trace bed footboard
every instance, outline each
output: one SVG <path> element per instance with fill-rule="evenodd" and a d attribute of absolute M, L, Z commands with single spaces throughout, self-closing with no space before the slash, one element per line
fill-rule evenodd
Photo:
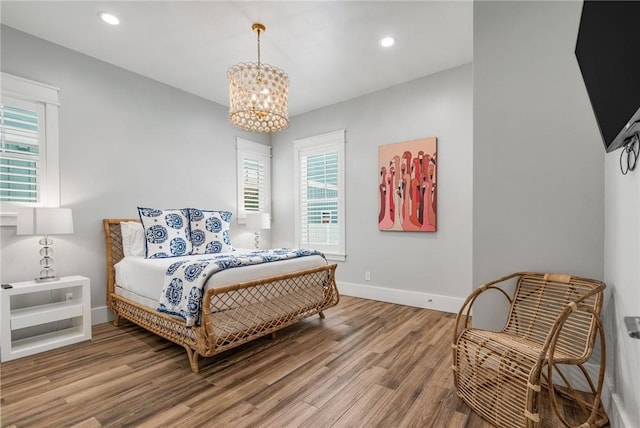
<path fill-rule="evenodd" d="M 335 281 L 335 274 L 336 264 L 243 283 L 236 285 L 208 290 L 204 300 L 210 304 L 210 310 L 203 312 L 203 324 L 209 337 L 208 342 L 215 343 L 216 349 L 223 350 L 246 342 L 256 337 L 265 335 L 295 323 L 316 314 L 322 314 L 322 310 L 338 304 L 339 296 Z"/>

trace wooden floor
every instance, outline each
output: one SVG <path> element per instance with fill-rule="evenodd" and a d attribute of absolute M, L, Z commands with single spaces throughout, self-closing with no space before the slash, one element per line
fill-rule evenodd
<path fill-rule="evenodd" d="M 212 358 L 201 359 L 201 373 L 191 372 L 184 349 L 126 322 L 119 329 L 108 323 L 94 326 L 92 341 L 1 364 L 1 427 L 119 427 L 130 426 L 153 427 L 337 427 L 487 427 L 491 426 L 471 412 L 453 391 L 450 342 L 455 315 L 434 311 L 342 296 L 339 306 L 326 310 L 326 320 L 315 317 L 281 331 L 275 339 L 264 338 Z"/>

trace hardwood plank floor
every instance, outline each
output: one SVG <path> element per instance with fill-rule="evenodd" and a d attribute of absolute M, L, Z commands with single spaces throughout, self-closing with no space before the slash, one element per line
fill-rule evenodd
<path fill-rule="evenodd" d="M 326 311 L 326 319 L 313 318 L 278 332 L 276 339 L 263 338 L 212 358 L 201 359 L 201 373 L 192 373 L 184 349 L 127 322 L 117 328 L 110 324 L 94 325 L 92 341 L 0 364 L 1 395 L 0 422 L 1 427 L 185 427 L 211 426 L 216 427 L 464 427 L 484 428 L 492 426 L 473 413 L 456 395 L 452 384 L 450 337 L 455 319 L 452 314 L 343 296 L 339 305 Z M 559 426 L 550 421 L 548 426 Z"/>

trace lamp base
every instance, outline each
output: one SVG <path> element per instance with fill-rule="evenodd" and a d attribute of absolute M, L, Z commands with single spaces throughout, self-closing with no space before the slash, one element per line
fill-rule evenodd
<path fill-rule="evenodd" d="M 53 281 L 59 278 L 55 276 L 54 265 L 54 261 L 52 257 L 51 257 L 54 253 L 52 246 L 53 242 L 51 238 L 46 235 L 38 242 L 42 245 L 42 247 L 39 254 L 44 257 L 40 260 L 40 264 L 43 269 L 40 272 L 40 277 L 35 279 L 37 283 L 38 282 L 44 282 Z"/>
<path fill-rule="evenodd" d="M 36 278 L 33 280 L 37 283 L 48 282 L 56 281 L 60 279 L 59 277 L 55 276 L 52 276 L 48 277 L 42 277 Z"/>

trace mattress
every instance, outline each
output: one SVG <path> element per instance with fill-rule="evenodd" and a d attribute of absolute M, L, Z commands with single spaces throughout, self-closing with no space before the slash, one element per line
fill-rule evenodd
<path fill-rule="evenodd" d="M 129 256 L 124 258 L 114 266 L 116 283 L 115 292 L 119 295 L 135 302 L 154 309 L 158 308 L 158 301 L 162 291 L 167 270 L 170 265 L 176 262 L 179 258 L 147 259 L 143 257 Z M 248 281 L 274 276 L 327 265 L 326 259 L 318 255 L 313 255 L 297 258 L 240 267 L 220 271 L 211 276 L 205 285 L 205 289 L 226 286 Z M 239 255 L 254 251 L 253 249 L 235 249 L 229 255 Z M 211 255 L 186 256 L 191 260 L 206 259 L 212 256 Z"/>

